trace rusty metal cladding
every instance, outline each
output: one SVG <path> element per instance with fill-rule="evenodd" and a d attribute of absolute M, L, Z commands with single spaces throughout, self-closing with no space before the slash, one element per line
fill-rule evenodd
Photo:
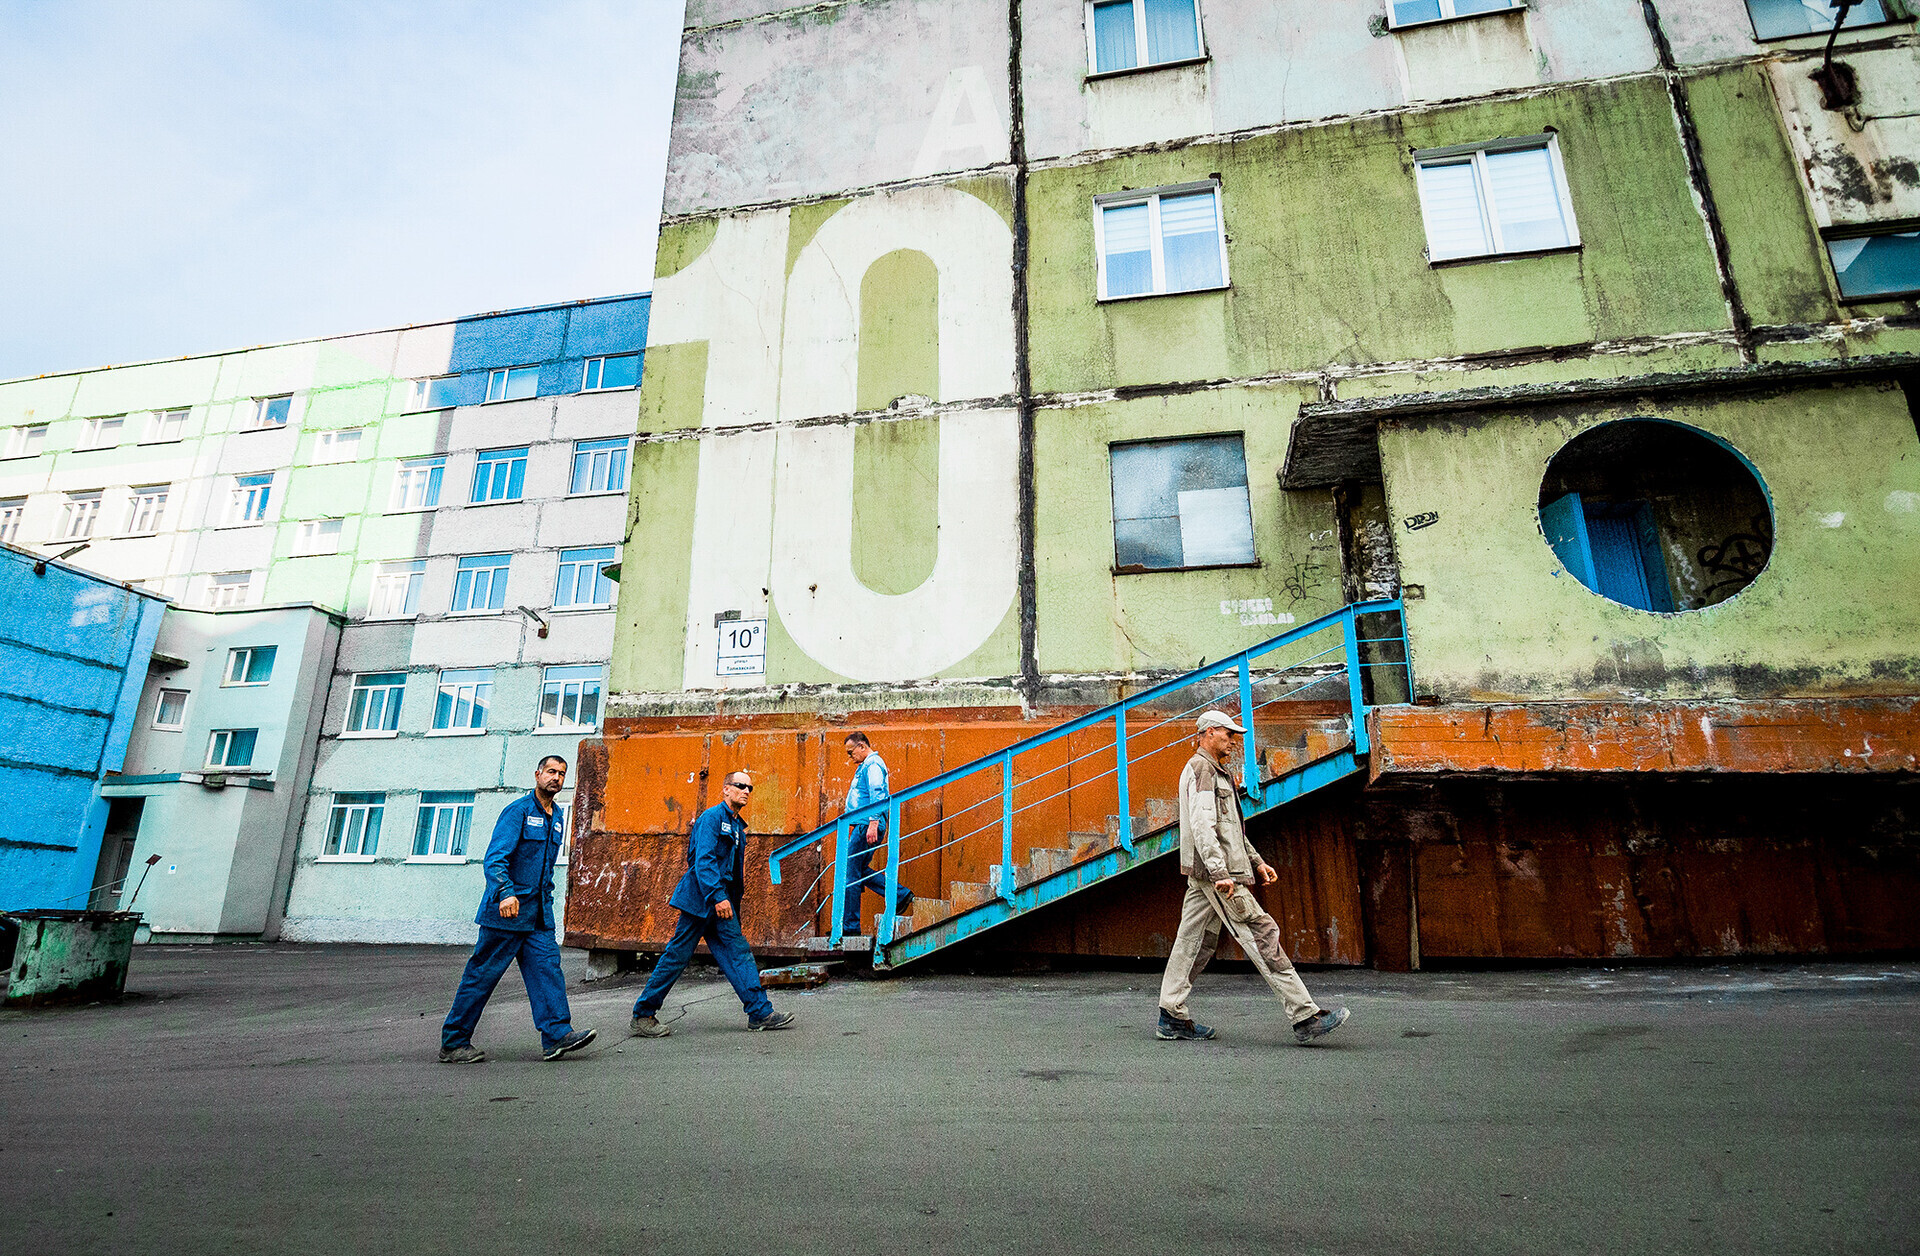
<path fill-rule="evenodd" d="M 1477 772 L 1526 773 L 1654 772 L 1659 773 L 1912 773 L 1920 770 L 1920 698 L 1859 698 L 1671 703 L 1570 703 L 1381 708 L 1373 713 L 1371 777 Z"/>

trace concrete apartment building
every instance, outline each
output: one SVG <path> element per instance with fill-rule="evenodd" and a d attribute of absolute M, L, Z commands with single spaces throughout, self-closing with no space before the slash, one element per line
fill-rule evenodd
<path fill-rule="evenodd" d="M 1354 602 L 1402 596 L 1413 692 L 1375 697 L 1364 773 L 1262 820 L 1259 840 L 1292 880 L 1270 905 L 1302 959 L 1403 967 L 1434 959 L 1870 951 L 1920 943 L 1907 902 L 1920 886 L 1920 424 L 1920 41 L 1894 0 L 1854 5 L 1825 62 L 1832 11 L 1817 0 L 1352 0 L 1301 6 L 1242 0 L 690 1 L 687 11 L 627 533 L 652 570 L 621 602 L 606 729 L 583 769 L 568 935 L 580 946 L 643 951 L 664 941 L 671 852 L 727 767 L 756 767 L 756 856 L 836 815 L 847 775 L 839 733 L 872 729 L 900 788 Z M 1163 955 L 1179 891 L 1166 863 L 986 937 L 1008 950 Z M 821 930 L 818 906 L 792 910 L 800 888 L 749 884 L 747 919 L 762 946 L 799 949 Z M 901 873 L 920 897 L 958 902 L 938 855 Z"/>
<path fill-rule="evenodd" d="M 572 760 L 577 739 L 597 726 L 611 637 L 627 471 L 649 298 L 641 295 L 509 311 L 444 323 L 0 383 L 0 541 L 47 550 L 86 545 L 71 561 L 172 598 L 122 775 L 103 789 L 131 822 L 132 858 L 164 857 L 139 905 L 158 936 L 450 942 L 469 938 L 481 881 L 477 861 L 498 810 L 528 786 L 534 762 L 550 750 Z"/>

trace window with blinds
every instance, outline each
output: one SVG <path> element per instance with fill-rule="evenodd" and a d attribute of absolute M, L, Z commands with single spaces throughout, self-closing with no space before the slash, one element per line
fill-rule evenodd
<path fill-rule="evenodd" d="M 1545 135 L 1452 148 L 1418 151 L 1414 155 L 1430 261 L 1545 251 L 1579 245 L 1579 237 L 1555 136 Z"/>
<path fill-rule="evenodd" d="M 1195 60 L 1203 56 L 1198 8 L 1195 0 L 1092 0 L 1088 3 L 1089 59 L 1091 73 L 1103 74 Z"/>
<path fill-rule="evenodd" d="M 1104 300 L 1215 289 L 1228 286 L 1219 185 L 1207 182 L 1095 197 L 1099 299 Z"/>

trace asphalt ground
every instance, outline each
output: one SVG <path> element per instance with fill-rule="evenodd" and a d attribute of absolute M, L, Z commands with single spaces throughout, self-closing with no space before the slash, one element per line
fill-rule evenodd
<path fill-rule="evenodd" d="M 1221 1032 L 1216 1043 L 1162 1043 L 1151 1036 L 1158 975 L 1141 971 L 846 980 L 774 996 L 799 1022 L 790 1032 L 747 1033 L 740 1007 L 712 969 L 691 971 L 667 1002 L 674 1035 L 654 1041 L 625 1038 L 635 979 L 572 986 L 575 1024 L 597 1026 L 602 1040 L 582 1055 L 544 1064 L 517 974 L 504 978 L 477 1036 L 491 1062 L 460 1068 L 436 1063 L 437 1033 L 465 954 L 443 948 L 247 945 L 137 950 L 124 1003 L 0 1013 L 0 1253 L 615 1252 L 1068 1252 L 1888 1253 L 1920 1248 L 1920 964 L 1895 963 L 1386 974 L 1337 969 L 1305 973 L 1318 1000 L 1352 1007 L 1350 1024 L 1313 1049 L 1294 1046 L 1276 1002 L 1248 972 L 1208 973 L 1191 1006 Z"/>

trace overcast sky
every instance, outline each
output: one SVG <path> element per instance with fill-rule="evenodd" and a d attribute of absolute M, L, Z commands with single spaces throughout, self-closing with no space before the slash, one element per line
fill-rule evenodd
<path fill-rule="evenodd" d="M 650 288 L 678 51 L 682 0 L 0 0 L 0 379 L 248 346 Z"/>

